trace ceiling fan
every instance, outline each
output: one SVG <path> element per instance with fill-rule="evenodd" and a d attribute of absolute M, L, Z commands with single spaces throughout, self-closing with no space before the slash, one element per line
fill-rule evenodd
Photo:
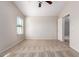
<path fill-rule="evenodd" d="M 50 5 L 54 2 L 51 1 L 43 1 L 49 4 Z M 39 3 L 38 7 L 41 7 L 42 5 L 42 1 L 39 1 Z"/>

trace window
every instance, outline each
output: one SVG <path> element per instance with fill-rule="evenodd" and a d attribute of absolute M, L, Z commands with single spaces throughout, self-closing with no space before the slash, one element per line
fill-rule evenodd
<path fill-rule="evenodd" d="M 17 17 L 17 25 L 16 26 L 17 30 L 17 34 L 23 34 L 23 19 L 21 17 Z"/>

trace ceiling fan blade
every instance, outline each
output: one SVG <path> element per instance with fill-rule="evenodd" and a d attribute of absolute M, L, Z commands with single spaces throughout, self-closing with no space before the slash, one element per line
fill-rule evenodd
<path fill-rule="evenodd" d="M 48 4 L 52 4 L 54 2 L 50 1 L 44 1 L 48 3 Z"/>
<path fill-rule="evenodd" d="M 41 7 L 41 4 L 39 2 L 39 7 Z"/>
<path fill-rule="evenodd" d="M 42 2 L 39 2 L 39 7 L 41 7 Z"/>

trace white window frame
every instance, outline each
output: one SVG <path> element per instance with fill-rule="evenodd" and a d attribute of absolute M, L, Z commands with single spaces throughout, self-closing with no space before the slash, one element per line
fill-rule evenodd
<path fill-rule="evenodd" d="M 17 34 L 20 34 L 18 35 L 23 34 L 24 34 L 24 30 L 23 32 L 24 28 L 24 24 L 22 23 L 24 23 L 22 18 L 19 16 L 17 16 L 16 26 L 17 30 Z"/>

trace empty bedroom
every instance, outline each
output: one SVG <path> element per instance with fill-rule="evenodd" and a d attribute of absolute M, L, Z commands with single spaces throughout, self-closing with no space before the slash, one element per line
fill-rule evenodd
<path fill-rule="evenodd" d="M 0 57 L 79 57 L 79 25 L 79 1 L 0 1 Z"/>

